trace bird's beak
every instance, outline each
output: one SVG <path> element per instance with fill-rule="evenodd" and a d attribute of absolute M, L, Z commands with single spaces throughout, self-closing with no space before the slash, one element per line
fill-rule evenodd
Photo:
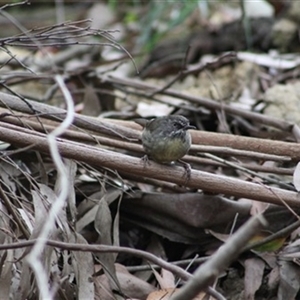
<path fill-rule="evenodd" d="M 186 130 L 191 129 L 196 129 L 196 127 L 192 125 L 187 125 L 185 128 Z"/>

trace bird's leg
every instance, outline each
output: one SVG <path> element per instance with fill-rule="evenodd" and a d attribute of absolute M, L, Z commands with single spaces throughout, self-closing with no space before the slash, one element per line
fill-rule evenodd
<path fill-rule="evenodd" d="M 184 177 L 186 178 L 185 185 L 188 182 L 191 177 L 191 168 L 190 164 L 180 159 L 178 160 L 177 161 L 182 164 L 185 170 Z"/>
<path fill-rule="evenodd" d="M 144 167 L 145 169 L 146 165 L 150 165 L 150 161 L 148 155 L 146 154 L 140 159 L 143 161 Z"/>

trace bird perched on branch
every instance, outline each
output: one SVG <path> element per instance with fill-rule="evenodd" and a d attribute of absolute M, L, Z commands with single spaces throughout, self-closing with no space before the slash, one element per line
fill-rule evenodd
<path fill-rule="evenodd" d="M 169 116 L 158 117 L 143 123 L 137 120 L 140 125 L 144 125 L 144 129 L 142 133 L 142 143 L 146 153 L 143 159 L 146 163 L 149 158 L 159 163 L 168 164 L 177 161 L 184 165 L 187 177 L 189 180 L 191 173 L 191 168 L 189 164 L 181 160 L 181 159 L 189 150 L 191 146 L 191 136 L 187 129 L 195 129 L 195 127 L 190 124 L 188 119 L 180 115 L 173 115 Z"/>

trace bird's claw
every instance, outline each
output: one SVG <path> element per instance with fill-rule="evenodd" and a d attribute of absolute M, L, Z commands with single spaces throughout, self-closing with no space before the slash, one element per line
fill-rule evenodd
<path fill-rule="evenodd" d="M 140 159 L 143 161 L 144 167 L 145 169 L 146 165 L 150 165 L 150 161 L 148 155 L 147 154 L 145 155 Z"/>
<path fill-rule="evenodd" d="M 178 160 L 178 162 L 182 164 L 185 170 L 185 172 L 183 176 L 186 179 L 185 184 L 190 180 L 191 176 L 191 168 L 190 164 L 185 162 L 181 160 Z"/>

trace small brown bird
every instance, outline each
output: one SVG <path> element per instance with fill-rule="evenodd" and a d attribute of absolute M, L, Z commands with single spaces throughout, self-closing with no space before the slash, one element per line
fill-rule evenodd
<path fill-rule="evenodd" d="M 170 163 L 176 161 L 178 161 L 183 164 L 186 170 L 188 179 L 190 177 L 191 169 L 189 164 L 180 160 L 189 150 L 191 146 L 191 136 L 187 129 L 195 129 L 195 127 L 191 126 L 188 119 L 180 115 L 174 115 L 170 116 L 158 117 L 147 122 L 142 133 L 142 143 L 146 153 L 146 155 L 143 159 L 147 162 L 148 157 L 159 163 Z"/>

